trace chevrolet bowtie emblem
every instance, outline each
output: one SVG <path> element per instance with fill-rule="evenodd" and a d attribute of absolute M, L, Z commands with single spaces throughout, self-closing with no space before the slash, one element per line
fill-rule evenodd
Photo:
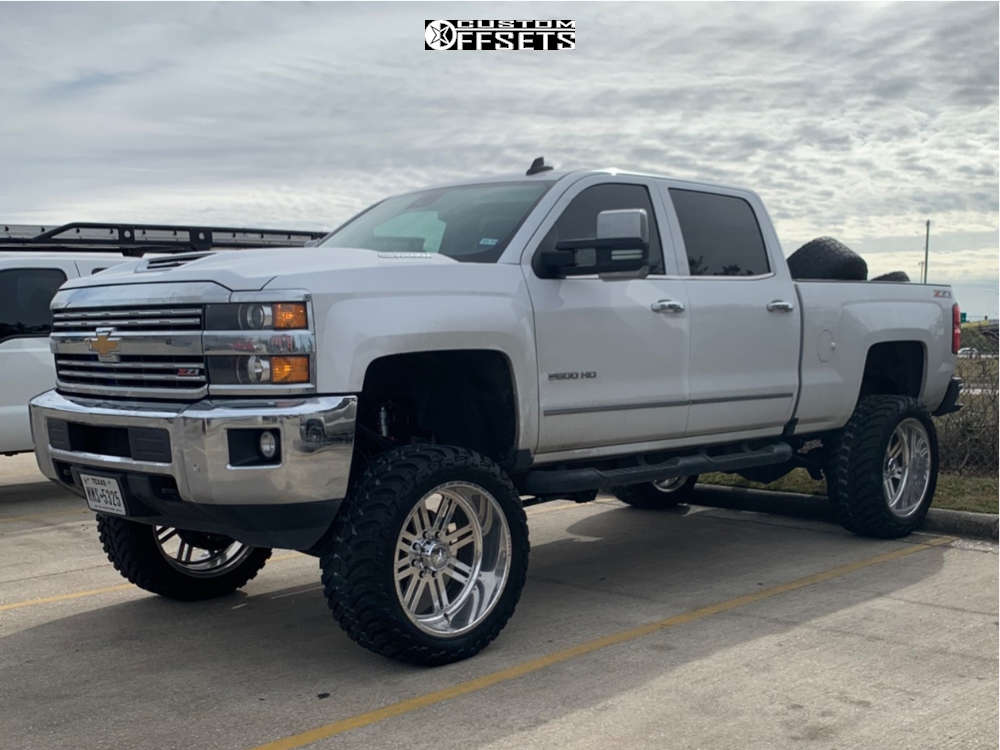
<path fill-rule="evenodd" d="M 120 361 L 119 352 L 120 338 L 111 338 L 115 328 L 97 328 L 95 338 L 88 338 L 87 341 L 90 350 L 98 354 L 98 360 L 102 362 L 116 362 Z"/>

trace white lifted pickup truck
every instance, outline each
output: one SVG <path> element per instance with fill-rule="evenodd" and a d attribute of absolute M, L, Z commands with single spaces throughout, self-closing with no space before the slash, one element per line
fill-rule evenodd
<path fill-rule="evenodd" d="M 932 414 L 956 410 L 957 309 L 947 286 L 832 279 L 793 279 L 763 204 L 751 191 L 610 170 L 556 173 L 536 162 L 526 175 L 443 186 L 391 197 L 365 210 L 310 248 L 193 254 L 122 264 L 99 275 L 69 280 L 52 300 L 57 387 L 31 401 L 31 418 L 39 466 L 48 477 L 87 498 L 109 559 L 134 584 L 170 598 L 201 599 L 231 592 L 257 574 L 275 546 L 318 555 L 326 596 L 335 618 L 357 643 L 389 657 L 435 665 L 471 656 L 496 637 L 511 615 L 525 582 L 529 550 L 524 504 L 561 497 L 584 501 L 604 490 L 641 509 L 666 508 L 687 497 L 701 471 L 737 472 L 767 481 L 799 465 L 827 479 L 831 499 L 847 529 L 884 538 L 904 535 L 921 524 L 934 492 L 938 458 Z"/>

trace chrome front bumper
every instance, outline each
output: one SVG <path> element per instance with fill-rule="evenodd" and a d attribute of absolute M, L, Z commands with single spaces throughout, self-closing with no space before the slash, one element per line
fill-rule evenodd
<path fill-rule="evenodd" d="M 346 495 L 352 458 L 357 398 L 353 396 L 304 397 L 211 401 L 172 405 L 128 403 L 63 396 L 52 389 L 34 398 L 30 403 L 32 433 L 39 467 L 48 478 L 67 485 L 67 467 L 92 467 L 104 472 L 173 477 L 180 501 L 212 506 L 261 506 L 290 505 L 342 499 Z M 48 419 L 95 427 L 132 427 L 161 428 L 169 433 L 171 462 L 147 461 L 87 450 L 91 446 L 74 446 L 72 451 L 51 446 Z M 228 429 L 265 428 L 280 431 L 281 461 L 276 465 L 243 467 L 229 465 Z"/>

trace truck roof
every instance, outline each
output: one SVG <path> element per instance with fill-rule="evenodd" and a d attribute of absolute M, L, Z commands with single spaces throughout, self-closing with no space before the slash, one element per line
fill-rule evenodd
<path fill-rule="evenodd" d="M 750 189 L 736 185 L 715 183 L 692 179 L 672 177 L 668 175 L 613 167 L 604 168 L 551 170 L 528 175 L 521 173 L 511 173 L 473 178 L 434 184 L 417 190 L 503 182 L 522 182 L 535 180 L 544 181 L 557 181 L 567 178 L 581 178 L 592 175 L 618 175 L 666 180 L 684 184 L 694 189 L 703 189 L 710 192 L 715 190 L 738 191 L 746 193 L 754 193 Z"/>

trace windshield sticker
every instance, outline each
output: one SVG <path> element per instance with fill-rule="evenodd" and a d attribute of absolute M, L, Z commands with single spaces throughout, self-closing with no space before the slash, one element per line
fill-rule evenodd
<path fill-rule="evenodd" d="M 483 238 L 479 241 L 479 245 L 490 246 L 494 246 L 498 244 L 499 240 L 495 238 Z"/>

